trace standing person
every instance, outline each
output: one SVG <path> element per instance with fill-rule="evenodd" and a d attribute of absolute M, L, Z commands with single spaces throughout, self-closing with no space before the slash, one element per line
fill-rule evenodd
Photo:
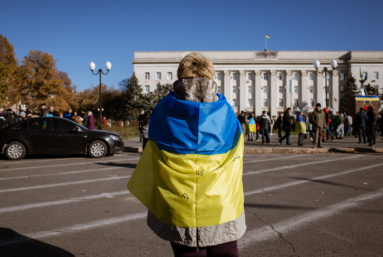
<path fill-rule="evenodd" d="M 380 114 L 378 118 L 379 122 L 378 121 L 379 125 L 378 123 L 380 130 L 382 138 L 383 141 L 383 118 Z"/>
<path fill-rule="evenodd" d="M 344 133 L 344 127 L 345 119 L 342 113 L 341 115 L 340 113 L 339 118 L 339 123 L 336 131 L 337 133 L 337 139 L 343 139 Z M 341 133 L 339 132 L 342 131 Z"/>
<path fill-rule="evenodd" d="M 360 111 L 357 115 L 356 113 L 355 122 L 354 120 L 355 127 L 358 133 L 359 143 L 358 141 L 359 145 L 362 141 L 362 137 L 361 133 L 363 133 L 363 143 L 366 143 L 366 124 L 367 116 L 365 113 L 363 108 L 360 108 Z"/>
<path fill-rule="evenodd" d="M 338 139 L 337 129 L 340 122 L 339 119 L 339 111 L 338 113 L 337 111 L 335 116 L 333 116 L 333 130 L 332 130 L 334 134 L 335 134 L 337 139 Z"/>
<path fill-rule="evenodd" d="M 249 115 L 248 128 L 247 127 L 248 135 L 248 140 L 246 141 L 254 141 L 254 134 L 256 131 L 256 123 L 253 117 L 255 115 L 251 114 Z"/>
<path fill-rule="evenodd" d="M 230 105 L 224 96 L 216 93 L 217 87 L 213 79 L 215 73 L 212 62 L 198 53 L 193 53 L 184 57 L 177 71 L 178 79 L 173 85 L 173 90 L 157 104 L 150 119 L 149 140 L 133 174 L 128 183 L 128 190 L 148 208 L 147 224 L 158 236 L 170 242 L 175 256 L 203 256 L 238 257 L 237 240 L 242 237 L 246 229 L 244 209 L 242 174 L 244 139 L 242 128 Z M 205 91 L 198 92 L 199 85 L 204 85 Z M 192 90 L 197 90 L 198 94 L 194 95 Z M 182 95 L 186 91 L 191 94 Z M 178 117 L 172 120 L 168 117 Z"/>
<path fill-rule="evenodd" d="M 302 111 L 299 111 L 296 118 L 295 131 L 297 134 L 298 132 L 298 146 L 303 146 L 303 143 L 304 137 L 306 133 L 306 118 L 305 120 L 302 116 Z"/>
<path fill-rule="evenodd" d="M 290 137 L 291 122 L 291 118 L 290 113 L 291 113 L 291 109 L 289 106 L 285 112 L 283 116 L 283 128 L 285 132 L 285 135 L 280 139 L 279 140 L 280 144 L 282 145 L 283 140 L 286 139 L 286 145 L 291 145 L 289 141 Z"/>
<path fill-rule="evenodd" d="M 239 117 L 237 117 L 240 123 L 243 133 L 246 134 L 246 117 L 244 111 L 241 111 L 240 115 L 237 116 Z"/>
<path fill-rule="evenodd" d="M 279 139 L 282 138 L 283 122 L 283 113 L 280 113 L 278 118 L 276 122 L 276 124 L 278 128 L 278 137 Z"/>
<path fill-rule="evenodd" d="M 63 114 L 63 118 L 71 119 L 72 115 L 72 109 L 70 108 L 68 108 L 67 112 L 64 112 Z"/>
<path fill-rule="evenodd" d="M 335 140 L 334 139 L 334 137 L 332 133 L 331 132 L 330 126 L 331 120 L 331 115 L 328 110 L 328 108 L 324 108 L 323 110 L 324 110 L 326 122 L 326 128 L 325 128 L 327 136 L 327 141 L 329 136 L 331 137 L 331 141 Z"/>
<path fill-rule="evenodd" d="M 45 102 L 44 104 L 43 102 L 40 106 L 40 116 L 44 116 L 44 110 L 47 109 Z"/>
<path fill-rule="evenodd" d="M 353 120 L 351 115 L 348 115 L 347 118 L 347 124 L 348 136 L 351 136 L 352 134 L 351 130 L 353 125 Z"/>
<path fill-rule="evenodd" d="M 323 110 L 321 110 L 321 104 L 317 102 L 316 107 L 313 113 L 312 119 L 313 127 L 315 134 L 315 139 L 314 148 L 323 148 L 322 145 L 322 135 L 323 129 L 327 128 L 326 127 L 326 123 L 325 114 Z"/>
<path fill-rule="evenodd" d="M 55 117 L 60 117 L 60 114 L 56 111 L 55 110 L 54 106 L 50 106 L 49 109 L 49 114 L 50 114 Z"/>
<path fill-rule="evenodd" d="M 103 125 L 106 126 L 107 126 L 107 121 L 106 117 L 103 117 Z"/>
<path fill-rule="evenodd" d="M 90 110 L 88 113 L 88 122 L 87 127 L 89 130 L 93 130 L 95 129 L 94 116 L 92 112 Z"/>
<path fill-rule="evenodd" d="M 256 121 L 256 141 L 260 140 L 259 139 L 260 125 L 260 118 L 261 117 L 257 116 Z"/>
<path fill-rule="evenodd" d="M 77 112 L 74 112 L 71 118 L 71 120 L 72 120 L 77 123 L 81 125 L 83 125 L 82 123 L 81 116 L 80 118 L 77 114 Z"/>
<path fill-rule="evenodd" d="M 268 116 L 266 111 L 263 111 L 263 115 L 260 118 L 260 126 L 262 138 L 262 145 L 265 141 L 265 136 L 266 138 L 266 143 L 270 143 L 270 139 L 268 131 L 269 131 L 269 128 L 270 120 L 269 116 Z"/>
<path fill-rule="evenodd" d="M 88 112 L 85 111 L 85 109 L 81 109 L 81 114 L 79 115 L 83 118 L 82 119 L 83 126 L 88 127 L 88 123 L 89 121 L 88 116 Z"/>
<path fill-rule="evenodd" d="M 141 120 L 142 129 L 143 133 L 143 141 L 142 152 L 144 152 L 144 150 L 148 141 L 149 137 L 149 125 L 151 113 L 148 110 L 143 116 Z"/>
<path fill-rule="evenodd" d="M 369 146 L 375 146 L 376 142 L 376 137 L 377 121 L 377 117 L 374 111 L 372 106 L 370 106 L 369 105 L 367 114 L 368 120 L 367 118 L 367 123 L 369 138 Z"/>

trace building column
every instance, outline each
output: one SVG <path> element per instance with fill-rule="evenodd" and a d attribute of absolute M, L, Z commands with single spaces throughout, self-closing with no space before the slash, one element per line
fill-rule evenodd
<path fill-rule="evenodd" d="M 330 105 L 333 109 L 333 113 L 335 113 L 339 111 L 340 98 L 339 89 L 339 73 L 337 70 L 333 70 L 332 75 L 332 85 L 331 92 Z"/>
<path fill-rule="evenodd" d="M 303 70 L 302 69 L 300 78 L 301 78 L 300 98 L 301 104 L 301 109 L 305 115 L 308 115 L 308 100 L 309 102 L 308 95 L 308 72 L 307 70 Z"/>
<path fill-rule="evenodd" d="M 324 108 L 325 107 L 324 102 L 325 104 L 325 98 L 324 91 L 323 86 L 324 88 L 323 81 L 323 76 L 324 78 L 323 72 L 319 72 L 319 70 L 316 74 L 316 81 L 315 94 L 316 98 L 315 100 L 316 104 L 319 103 L 323 106 L 321 107 Z"/>
<path fill-rule="evenodd" d="M 239 111 L 246 111 L 247 105 L 247 99 L 246 80 L 246 73 L 244 70 L 240 70 L 239 73 L 240 77 L 238 89 L 239 89 L 239 101 L 237 100 L 239 104 Z"/>
<path fill-rule="evenodd" d="M 258 70 L 255 71 L 255 75 L 254 82 L 255 80 L 254 89 L 254 104 L 255 116 L 261 116 L 262 114 L 262 96 L 261 81 L 261 77 L 262 71 Z"/>
<path fill-rule="evenodd" d="M 270 75 L 271 73 L 270 88 L 270 117 L 275 116 L 276 119 L 277 117 L 277 112 L 278 102 L 277 95 L 278 97 L 277 79 L 277 71 L 275 70 L 271 70 Z"/>
<path fill-rule="evenodd" d="M 286 73 L 285 90 L 285 105 L 286 109 L 290 107 L 292 110 L 293 108 L 293 100 L 290 98 L 292 98 L 293 88 L 291 88 L 291 81 L 293 77 L 293 71 L 291 70 L 287 70 Z"/>
<path fill-rule="evenodd" d="M 232 90 L 230 84 L 230 71 L 226 70 L 224 72 L 224 96 L 226 97 L 227 101 L 230 105 L 231 106 L 233 105 L 232 98 Z"/>

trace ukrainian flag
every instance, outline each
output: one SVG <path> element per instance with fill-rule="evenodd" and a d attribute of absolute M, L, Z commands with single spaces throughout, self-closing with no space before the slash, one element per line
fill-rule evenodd
<path fill-rule="evenodd" d="M 167 96 L 163 98 L 153 111 L 149 127 L 149 140 L 134 172 L 127 186 L 131 193 L 135 196 L 160 220 L 164 223 L 174 226 L 189 228 L 217 225 L 237 219 L 242 213 L 244 209 L 244 200 L 242 179 L 244 142 L 242 129 L 234 113 L 232 108 L 223 95 L 218 94 L 219 101 L 211 103 L 201 103 L 179 100 L 174 92 L 170 92 Z"/>
<path fill-rule="evenodd" d="M 270 36 L 268 35 L 266 35 L 266 38 L 270 38 Z"/>
<path fill-rule="evenodd" d="M 360 79 L 363 80 L 364 78 L 364 76 L 361 70 L 361 67 L 360 70 Z"/>
<path fill-rule="evenodd" d="M 250 118 L 248 124 L 248 132 L 256 132 L 256 123 L 254 119 L 255 118 Z"/>
<path fill-rule="evenodd" d="M 301 133 L 305 134 L 306 132 L 306 121 L 301 115 L 297 115 L 295 127 L 295 132 L 297 133 Z"/>

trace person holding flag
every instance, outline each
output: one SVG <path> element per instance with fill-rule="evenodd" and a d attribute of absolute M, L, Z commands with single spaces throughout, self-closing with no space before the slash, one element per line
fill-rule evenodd
<path fill-rule="evenodd" d="M 238 257 L 237 240 L 242 237 L 246 230 L 244 207 L 244 199 L 242 179 L 243 169 L 244 135 L 240 124 L 231 106 L 223 95 L 217 93 L 217 86 L 213 79 L 215 73 L 212 62 L 199 53 L 192 53 L 182 58 L 177 71 L 178 80 L 173 84 L 173 90 L 159 102 L 152 113 L 149 124 L 149 139 L 135 170 L 127 186 L 130 192 L 148 208 L 147 224 L 157 236 L 170 242 L 175 256 L 203 256 Z"/>

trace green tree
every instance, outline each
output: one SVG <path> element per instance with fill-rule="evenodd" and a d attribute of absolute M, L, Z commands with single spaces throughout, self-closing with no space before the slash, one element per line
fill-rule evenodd
<path fill-rule="evenodd" d="M 17 63 L 15 58 L 14 49 L 12 45 L 9 42 L 6 37 L 0 34 L 0 105 L 4 105 L 7 101 L 11 101 L 14 99 L 10 99 L 11 95 L 9 95 L 9 91 L 17 91 L 12 88 L 15 87 L 17 83 Z"/>
<path fill-rule="evenodd" d="M 342 97 L 341 102 L 341 111 L 346 111 L 347 113 L 347 101 L 349 101 L 353 98 L 350 98 L 360 93 L 360 90 L 356 83 L 356 79 L 351 75 L 347 78 L 346 85 L 343 92 L 344 92 L 345 95 Z"/>
<path fill-rule="evenodd" d="M 370 83 L 364 86 L 365 87 L 366 95 L 379 95 L 379 106 L 381 107 L 383 104 L 383 91 L 381 95 L 379 92 L 379 88 L 378 90 L 379 86 L 378 85 L 372 86 L 370 84 Z"/>

